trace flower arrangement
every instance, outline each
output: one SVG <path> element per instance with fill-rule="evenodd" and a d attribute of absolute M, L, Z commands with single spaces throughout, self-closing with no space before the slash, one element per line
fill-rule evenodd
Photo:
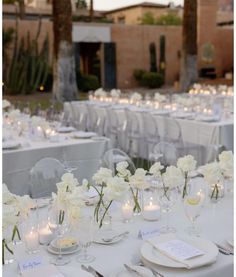
<path fill-rule="evenodd" d="M 21 219 L 27 217 L 31 208 L 35 207 L 35 203 L 28 195 L 20 196 L 14 194 L 9 191 L 6 185 L 7 184 L 3 184 L 2 195 L 3 202 L 2 209 L 2 224 L 3 234 L 7 233 L 7 228 L 8 230 L 9 226 L 13 226 L 12 234 L 6 234 L 9 235 L 11 236 L 11 241 L 15 241 L 14 240 L 17 236 L 20 241 L 21 239 L 20 233 L 17 226 L 20 222 Z M 13 250 L 11 250 L 7 244 L 6 238 L 2 238 L 2 248 L 3 252 L 2 259 L 2 263 L 3 265 L 5 261 L 4 252 L 6 248 L 11 254 L 13 254 Z"/>
<path fill-rule="evenodd" d="M 211 199 L 213 199 L 217 200 L 219 196 L 220 182 L 221 182 L 223 178 L 233 178 L 234 174 L 233 165 L 233 159 L 234 159 L 232 151 L 223 151 L 219 156 L 219 162 L 217 162 L 209 163 L 201 167 L 200 167 L 199 171 L 203 174 L 204 178 L 210 186 L 214 186 L 211 194 Z"/>
<path fill-rule="evenodd" d="M 114 98 L 119 98 L 121 94 L 121 91 L 118 89 L 112 89 L 110 93 L 111 97 Z"/>
<path fill-rule="evenodd" d="M 135 92 L 131 95 L 130 99 L 133 101 L 141 101 L 142 99 L 142 95 L 139 93 Z"/>
<path fill-rule="evenodd" d="M 186 155 L 186 156 L 179 158 L 177 162 L 177 166 L 181 171 L 184 176 L 185 181 L 184 183 L 182 195 L 182 198 L 184 198 L 187 193 L 188 176 L 189 172 L 190 172 L 196 169 L 196 165 L 197 163 L 193 156 L 191 155 Z"/>
<path fill-rule="evenodd" d="M 160 103 L 165 101 L 166 99 L 166 97 L 165 96 L 160 94 L 161 93 L 156 92 L 154 95 L 154 100 L 160 102 Z"/>
<path fill-rule="evenodd" d="M 105 91 L 101 88 L 97 88 L 99 89 L 95 90 L 94 95 L 96 97 L 106 97 L 107 95 L 106 91 Z"/>
<path fill-rule="evenodd" d="M 10 107 L 11 105 L 11 104 L 8 100 L 4 99 L 2 101 L 2 109 L 6 109 Z"/>

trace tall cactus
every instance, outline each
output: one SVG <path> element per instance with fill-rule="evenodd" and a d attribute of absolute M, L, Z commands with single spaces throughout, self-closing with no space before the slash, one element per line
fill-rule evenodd
<path fill-rule="evenodd" d="M 150 56 L 150 72 L 157 72 L 156 54 L 156 47 L 154 42 L 152 42 L 152 44 L 151 42 L 149 46 Z"/>
<path fill-rule="evenodd" d="M 25 38 L 21 39 L 19 47 L 18 46 L 18 20 L 16 19 L 15 45 L 14 49 L 14 53 L 8 78 L 7 83 L 7 90 L 12 94 L 20 94 L 18 93 L 29 94 L 35 92 L 40 85 L 46 82 L 49 70 L 48 57 L 49 47 L 48 38 L 48 34 L 45 38 L 42 48 L 40 52 L 38 50 L 38 39 L 41 29 L 41 18 L 40 18 L 37 32 L 35 38 L 31 39 L 29 31 L 27 34 L 25 44 Z"/>
<path fill-rule="evenodd" d="M 160 67 L 160 72 L 163 76 L 164 80 L 165 78 L 165 67 L 166 69 L 165 62 L 165 37 L 166 36 L 162 35 L 160 37 L 160 62 L 159 69 Z"/>

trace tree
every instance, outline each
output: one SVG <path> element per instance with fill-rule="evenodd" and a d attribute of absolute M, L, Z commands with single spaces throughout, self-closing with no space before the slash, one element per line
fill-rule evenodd
<path fill-rule="evenodd" d="M 141 24 L 146 25 L 154 25 L 155 23 L 155 19 L 152 13 L 150 12 L 146 12 L 141 19 Z"/>
<path fill-rule="evenodd" d="M 87 9 L 87 2 L 84 0 L 77 0 L 76 4 L 76 8 L 79 9 Z"/>
<path fill-rule="evenodd" d="M 72 42 L 72 12 L 71 1 L 65 0 L 53 0 L 53 21 L 54 43 L 54 50 L 53 73 L 53 95 L 56 100 L 61 101 L 70 101 L 75 99 L 77 94 L 76 76 L 75 65 L 75 60 Z"/>
<path fill-rule="evenodd" d="M 155 24 L 158 25 L 176 25 L 174 26 L 179 25 L 183 24 L 182 23 L 182 20 L 178 15 L 171 13 L 167 13 L 169 14 L 163 15 L 161 16 L 156 19 Z"/>
<path fill-rule="evenodd" d="M 181 66 L 180 87 L 181 91 L 187 91 L 192 84 L 197 81 L 198 76 L 197 63 L 197 0 L 185 0 L 184 3 L 183 29 L 183 34 L 182 32 L 183 40 L 181 60 Z"/>
<path fill-rule="evenodd" d="M 93 4 L 93 0 L 90 0 L 90 21 L 92 22 L 93 21 L 94 13 Z"/>

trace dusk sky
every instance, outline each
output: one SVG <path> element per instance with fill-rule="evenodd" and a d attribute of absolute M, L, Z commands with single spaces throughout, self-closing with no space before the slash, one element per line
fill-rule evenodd
<path fill-rule="evenodd" d="M 150 2 L 162 4 L 167 4 L 170 2 L 174 2 L 176 5 L 181 4 L 183 5 L 184 0 L 145 0 L 94 0 L 94 9 L 99 10 L 109 10 L 114 9 L 119 7 L 131 5 L 144 2 Z"/>

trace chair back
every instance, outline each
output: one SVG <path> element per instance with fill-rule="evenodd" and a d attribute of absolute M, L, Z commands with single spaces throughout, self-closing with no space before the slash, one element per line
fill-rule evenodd
<path fill-rule="evenodd" d="M 160 142 L 154 146 L 153 151 L 150 155 L 149 159 L 154 161 L 158 161 L 162 163 L 161 164 L 165 166 L 176 165 L 177 159 L 177 151 L 175 145 L 171 143 L 164 142 Z"/>

